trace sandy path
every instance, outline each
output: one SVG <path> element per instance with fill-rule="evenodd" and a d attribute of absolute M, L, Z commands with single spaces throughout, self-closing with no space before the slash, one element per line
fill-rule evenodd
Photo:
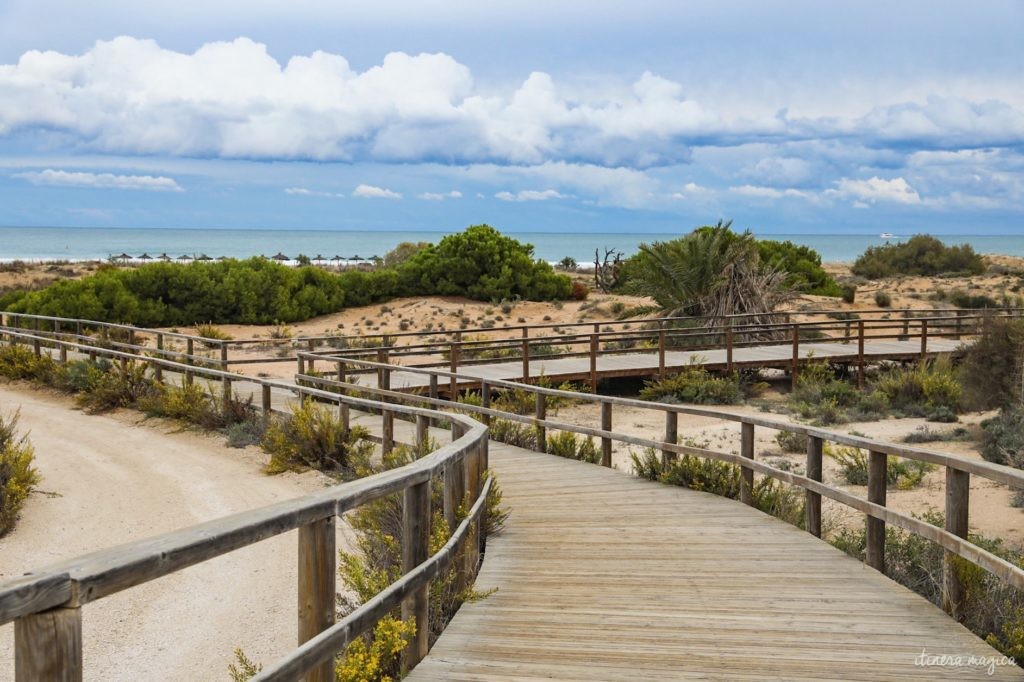
<path fill-rule="evenodd" d="M 21 408 L 21 429 L 30 429 L 42 481 L 39 488 L 55 495 L 33 494 L 27 502 L 16 530 L 0 542 L 0 579 L 11 578 L 30 568 L 299 495 L 322 487 L 327 479 L 315 473 L 269 477 L 260 472 L 261 454 L 225 448 L 222 438 L 183 431 L 177 424 L 152 419 L 144 425 L 136 412 L 96 416 L 74 410 L 69 400 L 23 387 L 0 385 L 0 412 Z M 120 680 L 162 679 L 225 680 L 233 648 L 240 645 L 254 659 L 269 663 L 295 645 L 295 536 L 292 532 L 83 607 L 85 679 Z M 13 678 L 13 625 L 0 627 L 0 680 Z"/>

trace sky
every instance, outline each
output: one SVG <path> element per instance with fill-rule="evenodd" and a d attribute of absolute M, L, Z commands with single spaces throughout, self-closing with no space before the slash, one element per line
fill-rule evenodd
<path fill-rule="evenodd" d="M 219 0 L 134 1 L 0 0 L 0 225 L 445 231 L 485 222 L 509 231 L 681 233 L 723 218 L 760 233 L 851 233 L 1021 234 L 1024 226 L 1024 2 L 845 2 L 522 0 L 512 4 L 453 1 Z"/>

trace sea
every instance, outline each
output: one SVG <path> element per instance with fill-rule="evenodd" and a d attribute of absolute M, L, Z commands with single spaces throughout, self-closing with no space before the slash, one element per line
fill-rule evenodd
<path fill-rule="evenodd" d="M 106 260 L 126 254 L 135 260 L 144 255 L 154 259 L 164 256 L 177 260 L 227 257 L 242 258 L 260 255 L 271 257 L 279 254 L 292 262 L 299 254 L 349 263 L 384 255 L 401 242 L 436 242 L 447 233 L 423 231 L 365 231 L 130 228 L 0 227 L 0 261 Z M 535 257 L 554 262 L 570 256 L 582 265 L 593 262 L 596 249 L 602 257 L 606 249 L 614 249 L 628 256 L 636 252 L 640 244 L 671 239 L 681 235 L 668 233 L 506 232 L 512 237 L 533 245 Z M 901 241 L 910 235 L 868 234 L 765 234 L 757 235 L 766 239 L 787 240 L 814 248 L 825 262 L 851 262 L 868 247 Z M 970 244 L 978 253 L 1024 256 L 1024 235 L 936 235 L 947 244 Z"/>

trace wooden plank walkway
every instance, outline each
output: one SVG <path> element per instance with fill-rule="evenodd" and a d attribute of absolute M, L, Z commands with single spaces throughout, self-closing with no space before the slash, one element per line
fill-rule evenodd
<path fill-rule="evenodd" d="M 660 369 L 658 352 L 631 352 L 620 355 L 600 355 L 597 359 L 597 378 L 656 375 Z M 736 348 L 733 353 L 733 364 L 737 367 L 789 368 L 792 361 L 792 345 L 783 344 Z M 558 358 L 530 361 L 529 373 L 531 377 L 543 376 L 556 381 L 590 379 L 590 359 L 584 358 Z M 460 365 L 458 372 L 463 379 L 459 381 L 459 386 L 477 384 L 480 379 L 514 381 L 523 379 L 522 360 L 472 365 Z M 817 342 L 803 342 L 798 348 L 800 363 L 825 359 L 835 362 L 856 362 L 858 358 L 857 343 Z M 693 364 L 719 369 L 727 367 L 726 349 L 708 349 L 696 351 L 669 351 L 665 353 L 666 371 L 671 372 Z M 864 356 L 871 362 L 882 360 L 914 359 L 921 356 L 920 339 L 903 341 L 891 340 L 865 342 Z M 391 373 L 392 389 L 422 391 L 430 381 L 426 375 L 398 370 Z M 962 341 L 936 337 L 928 341 L 927 352 L 928 357 L 954 352 L 962 346 Z M 360 384 L 373 387 L 377 385 L 375 374 L 360 375 Z"/>
<path fill-rule="evenodd" d="M 408 680 L 513 680 L 840 679 L 851 680 L 1024 679 L 1024 670 L 1010 666 L 996 668 L 991 678 L 983 666 L 939 668 L 914 665 L 920 653 L 998 656 L 989 646 L 923 598 L 805 532 L 732 500 L 638 479 L 616 471 L 492 442 L 490 460 L 512 513 L 503 532 L 489 540 L 477 588 L 499 590 L 481 602 L 465 604 Z"/>

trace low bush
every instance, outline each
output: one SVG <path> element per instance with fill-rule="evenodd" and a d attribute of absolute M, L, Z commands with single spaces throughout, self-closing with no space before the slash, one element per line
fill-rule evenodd
<path fill-rule="evenodd" d="M 692 365 L 684 368 L 679 372 L 664 379 L 645 382 L 645 386 L 640 392 L 641 399 L 653 401 L 672 401 L 682 403 L 705 404 L 737 404 L 743 401 L 744 393 L 739 375 L 735 373 L 727 376 L 715 376 L 702 366 Z"/>
<path fill-rule="evenodd" d="M 892 296 L 887 292 L 883 291 L 879 291 L 874 294 L 874 301 L 876 305 L 881 308 L 889 308 L 892 304 Z"/>
<path fill-rule="evenodd" d="M 894 486 L 901 490 L 910 490 L 920 485 L 926 475 L 937 468 L 935 464 L 889 456 L 887 460 L 886 481 L 887 486 Z M 868 482 L 868 459 L 863 450 L 853 447 L 842 446 L 834 448 L 827 448 L 825 452 L 834 459 L 840 467 L 844 479 L 848 484 L 866 486 Z"/>
<path fill-rule="evenodd" d="M 489 428 L 489 435 L 492 440 L 527 449 L 533 450 L 537 448 L 539 433 L 537 429 L 530 425 L 501 418 L 492 418 Z"/>
<path fill-rule="evenodd" d="M 49 384 L 56 372 L 57 364 L 47 353 L 36 356 L 32 350 L 25 346 L 14 345 L 0 347 L 0 375 L 13 380 L 36 380 Z"/>
<path fill-rule="evenodd" d="M 740 467 L 713 459 L 687 455 L 683 455 L 668 463 L 668 467 L 662 467 L 660 453 L 652 448 L 647 448 L 640 454 L 630 453 L 634 472 L 639 477 L 719 495 L 732 499 L 739 499 L 742 476 Z M 804 513 L 804 496 L 801 490 L 783 484 L 769 477 L 755 478 L 751 493 L 755 507 L 801 528 L 805 522 Z"/>
<path fill-rule="evenodd" d="M 586 300 L 590 292 L 588 287 L 580 282 L 573 282 L 571 286 L 569 297 L 573 300 L 580 301 Z"/>
<path fill-rule="evenodd" d="M 935 421 L 942 421 L 944 414 L 951 412 L 955 415 L 959 410 L 962 390 L 949 360 L 938 359 L 925 362 L 921 362 L 909 367 L 894 367 L 883 373 L 872 382 L 874 389 L 885 396 L 893 408 L 905 415 L 920 416 L 936 416 Z"/>
<path fill-rule="evenodd" d="M 970 245 L 947 246 L 937 238 L 927 235 L 916 235 L 905 242 L 888 244 L 868 248 L 854 263 L 851 269 L 853 274 L 871 279 L 876 279 L 900 275 L 912 275 L 927 276 L 949 274 L 981 274 L 986 270 L 982 257 L 974 252 Z"/>
<path fill-rule="evenodd" d="M 584 436 L 580 436 L 568 431 L 562 431 L 547 437 L 546 452 L 553 455 L 595 464 L 600 462 L 601 456 L 592 438 Z"/>
<path fill-rule="evenodd" d="M 967 428 L 958 427 L 950 431 L 935 431 L 924 425 L 913 432 L 903 437 L 902 441 L 906 443 L 924 443 L 939 442 L 962 441 L 971 439 L 971 435 Z"/>
<path fill-rule="evenodd" d="M 996 308 L 1000 307 L 1000 302 L 989 296 L 981 294 L 971 294 L 958 289 L 949 294 L 949 301 L 955 306 L 959 308 L 970 309 L 975 309 Z"/>
<path fill-rule="evenodd" d="M 146 376 L 146 365 L 131 361 L 125 364 L 114 363 L 109 370 L 102 373 L 90 390 L 78 394 L 77 403 L 88 411 L 95 413 L 123 407 L 132 407 L 141 401 L 153 396 L 158 390 L 154 381 Z"/>
<path fill-rule="evenodd" d="M 344 478 L 351 478 L 356 470 L 366 467 L 373 450 L 372 444 L 367 440 L 369 433 L 360 426 L 346 430 L 331 410 L 308 399 L 292 406 L 290 415 L 274 417 L 268 425 L 260 446 L 271 456 L 267 466 L 267 472 L 273 474 L 291 470 L 315 469 Z"/>
<path fill-rule="evenodd" d="M 26 435 L 18 435 L 17 427 L 19 416 L 17 412 L 7 417 L 0 413 L 0 538 L 10 532 L 14 527 L 26 498 L 40 479 L 38 472 L 33 466 L 34 451 Z"/>
<path fill-rule="evenodd" d="M 996 463 L 1024 469 L 1024 406 L 1020 405 L 1003 408 L 997 416 L 982 422 L 981 453 L 984 459 Z"/>
<path fill-rule="evenodd" d="M 891 408 L 885 395 L 877 391 L 862 392 L 854 385 L 838 376 L 836 370 L 824 362 L 812 362 L 804 366 L 798 374 L 795 388 L 789 395 L 788 406 L 802 418 L 818 425 L 831 425 L 857 420 L 878 419 Z"/>
<path fill-rule="evenodd" d="M 779 431 L 775 437 L 775 442 L 779 445 L 783 452 L 796 454 L 797 453 L 806 453 L 809 439 L 806 434 L 787 431 Z"/>

